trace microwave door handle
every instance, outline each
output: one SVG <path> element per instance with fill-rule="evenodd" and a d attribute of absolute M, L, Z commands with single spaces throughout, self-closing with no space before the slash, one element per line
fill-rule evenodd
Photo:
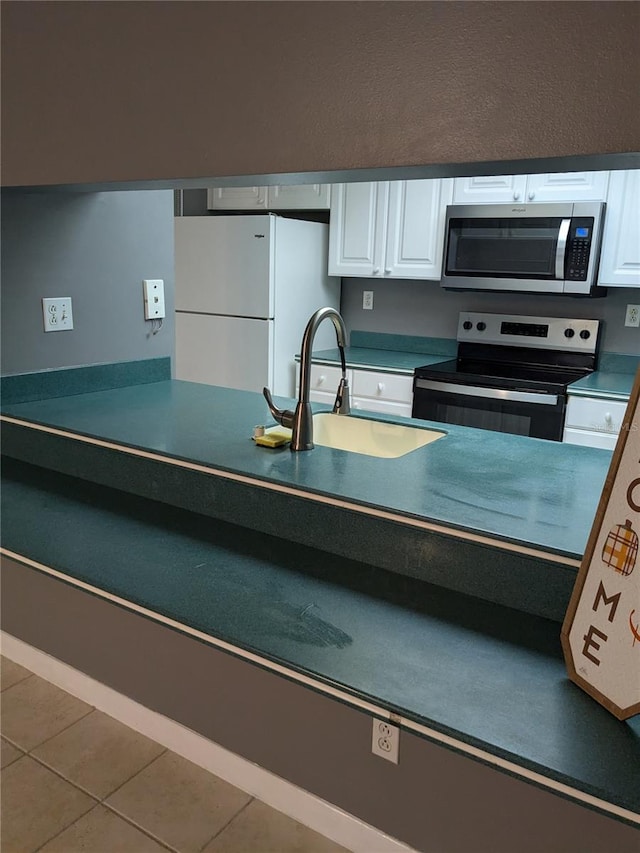
<path fill-rule="evenodd" d="M 555 278 L 559 280 L 564 280 L 565 259 L 567 240 L 571 223 L 571 219 L 562 219 L 558 234 L 558 238 L 556 251 Z"/>

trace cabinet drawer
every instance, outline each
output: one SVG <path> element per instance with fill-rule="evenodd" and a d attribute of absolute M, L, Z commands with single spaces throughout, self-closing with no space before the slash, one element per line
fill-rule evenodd
<path fill-rule="evenodd" d="M 355 397 L 364 397 L 397 402 L 412 405 L 412 395 L 413 377 L 394 374 L 353 370 L 352 392 Z"/>
<path fill-rule="evenodd" d="M 618 436 L 610 433 L 596 432 L 583 429 L 565 428 L 563 436 L 563 442 L 579 445 L 614 450 Z"/>
<path fill-rule="evenodd" d="M 594 432 L 617 435 L 619 432 L 627 404 L 623 402 L 582 397 L 574 397 L 570 396 L 566 412 L 565 423 L 566 427 L 580 428 Z"/>
<path fill-rule="evenodd" d="M 397 417 L 410 418 L 412 413 L 412 406 L 409 404 L 366 398 L 352 397 L 351 402 L 352 411 L 372 412 L 393 415 Z"/>
<path fill-rule="evenodd" d="M 310 390 L 331 393 L 335 397 L 342 375 L 341 368 L 322 365 L 311 365 L 311 377 Z M 347 370 L 347 377 L 349 373 Z"/>

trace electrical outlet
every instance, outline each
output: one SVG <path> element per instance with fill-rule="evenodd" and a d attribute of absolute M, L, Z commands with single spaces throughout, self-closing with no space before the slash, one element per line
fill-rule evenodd
<path fill-rule="evenodd" d="M 44 331 L 48 332 L 70 330 L 74 328 L 73 324 L 72 301 L 70 297 L 61 297 L 59 298 L 42 298 L 42 306 L 44 327 Z"/>
<path fill-rule="evenodd" d="M 161 319 L 165 317 L 164 280 L 143 280 L 143 287 L 145 320 Z"/>
<path fill-rule="evenodd" d="M 364 310 L 373 310 L 373 295 L 374 297 L 373 291 L 363 291 L 363 302 L 362 306 Z"/>
<path fill-rule="evenodd" d="M 629 304 L 626 309 L 625 324 L 626 327 L 640 327 L 640 305 Z"/>
<path fill-rule="evenodd" d="M 381 757 L 393 763 L 398 764 L 399 754 L 399 738 L 400 732 L 399 728 L 385 721 L 373 717 L 372 748 L 373 754 Z"/>

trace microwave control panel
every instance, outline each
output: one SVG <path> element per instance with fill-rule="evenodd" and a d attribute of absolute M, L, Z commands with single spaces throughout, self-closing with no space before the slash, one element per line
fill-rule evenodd
<path fill-rule="evenodd" d="M 572 218 L 569 234 L 565 266 L 565 278 L 574 281 L 585 281 L 587 276 L 594 224 L 594 219 L 590 217 Z"/>

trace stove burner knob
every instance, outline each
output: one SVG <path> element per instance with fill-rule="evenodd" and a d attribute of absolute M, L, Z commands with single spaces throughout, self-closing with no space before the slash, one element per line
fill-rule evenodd
<path fill-rule="evenodd" d="M 566 338 L 571 338 L 575 335 L 575 331 L 571 328 L 567 328 L 566 330 L 565 328 L 564 334 Z"/>
<path fill-rule="evenodd" d="M 463 329 L 465 330 L 469 330 L 473 327 L 473 323 L 471 321 L 467 320 L 468 321 L 464 321 L 463 325 Z"/>
<path fill-rule="evenodd" d="M 483 321 L 481 321 L 477 323 L 476 327 L 478 331 L 484 331 L 486 328 L 486 323 Z"/>
<path fill-rule="evenodd" d="M 580 338 L 584 340 L 588 340 L 590 338 L 591 334 L 589 330 L 585 329 L 583 329 L 580 333 Z"/>

